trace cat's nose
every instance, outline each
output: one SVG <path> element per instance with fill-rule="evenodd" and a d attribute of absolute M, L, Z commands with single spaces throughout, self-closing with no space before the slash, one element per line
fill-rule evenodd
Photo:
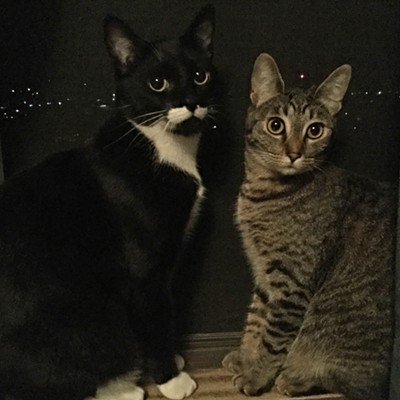
<path fill-rule="evenodd" d="M 293 163 L 303 155 L 299 152 L 291 152 L 287 154 L 288 157 L 292 163 Z"/>
<path fill-rule="evenodd" d="M 187 102 L 185 105 L 185 106 L 189 111 L 194 112 L 197 106 L 197 104 L 193 102 Z"/>

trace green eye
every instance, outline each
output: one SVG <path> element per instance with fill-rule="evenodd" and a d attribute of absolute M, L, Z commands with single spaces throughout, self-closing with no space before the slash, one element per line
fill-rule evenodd
<path fill-rule="evenodd" d="M 278 118 L 279 117 L 270 118 L 267 124 L 267 128 L 270 133 L 274 135 L 280 135 L 284 133 L 285 129 L 285 125 L 282 119 Z"/>
<path fill-rule="evenodd" d="M 323 135 L 324 131 L 324 125 L 321 123 L 312 123 L 307 129 L 306 136 L 311 139 L 317 139 L 321 137 Z"/>
<path fill-rule="evenodd" d="M 210 73 L 206 71 L 196 71 L 194 75 L 194 83 L 199 86 L 205 85 L 210 79 Z"/>
<path fill-rule="evenodd" d="M 169 83 L 165 78 L 155 77 L 148 81 L 148 84 L 151 89 L 156 92 L 162 92 L 168 89 L 169 87 Z"/>

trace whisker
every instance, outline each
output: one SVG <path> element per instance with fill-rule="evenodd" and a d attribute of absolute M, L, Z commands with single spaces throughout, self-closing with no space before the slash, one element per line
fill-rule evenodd
<path fill-rule="evenodd" d="M 154 121 L 149 125 L 152 126 L 153 124 L 155 119 L 155 122 L 157 122 L 163 118 L 164 118 L 164 116 L 159 114 L 156 115 L 149 118 L 144 121 L 140 122 L 140 124 L 145 124 L 149 122 Z"/>
<path fill-rule="evenodd" d="M 127 153 L 132 145 L 138 140 L 142 138 L 142 134 L 138 133 L 130 142 L 126 149 L 125 149 L 124 153 Z"/>
<path fill-rule="evenodd" d="M 162 116 L 160 117 L 151 123 L 149 126 L 152 127 L 165 118 L 165 116 Z"/>
<path fill-rule="evenodd" d="M 136 121 L 138 119 L 149 116 L 157 114 L 161 115 L 167 111 L 167 109 L 163 109 L 165 110 L 160 110 L 143 114 L 130 118 L 132 120 Z"/>
<path fill-rule="evenodd" d="M 125 104 L 127 105 L 119 106 L 113 106 L 112 108 L 116 110 L 124 109 L 132 106 L 130 105 L 132 104 Z"/>
<path fill-rule="evenodd" d="M 123 139 L 133 131 L 137 128 L 133 126 L 133 127 L 126 132 L 122 135 L 120 137 L 104 146 L 103 149 L 108 148 L 110 146 L 115 144 Z"/>

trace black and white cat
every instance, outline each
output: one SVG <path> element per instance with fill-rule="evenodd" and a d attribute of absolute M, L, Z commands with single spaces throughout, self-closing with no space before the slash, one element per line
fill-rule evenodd
<path fill-rule="evenodd" d="M 142 400 L 145 392 L 137 384 L 142 375 L 151 376 L 164 396 L 171 399 L 182 399 L 195 391 L 196 383 L 182 370 L 184 362 L 174 351 L 169 286 L 171 272 L 185 236 L 193 227 L 204 193 L 196 158 L 201 133 L 207 130 L 214 101 L 214 70 L 211 64 L 215 11 L 209 6 L 201 10 L 184 35 L 176 40 L 148 43 L 136 36 L 127 25 L 116 17 L 107 17 L 105 21 L 105 43 L 114 62 L 118 111 L 89 146 L 58 154 L 30 170 L 8 180 L 0 189 L 0 398 L 10 400 Z"/>

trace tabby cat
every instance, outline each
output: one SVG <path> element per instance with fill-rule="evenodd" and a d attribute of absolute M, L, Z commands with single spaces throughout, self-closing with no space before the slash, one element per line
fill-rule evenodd
<path fill-rule="evenodd" d="M 213 50 L 214 12 L 212 7 L 205 7 L 196 17 L 184 35 L 176 39 L 149 43 L 136 36 L 126 23 L 111 15 L 104 20 L 105 42 L 115 67 L 117 112 L 105 125 L 90 145 L 58 154 L 39 165 L 6 181 L 0 190 L 0 398 L 10 400 L 143 400 L 145 391 L 137 384 L 141 376 L 151 376 L 164 396 L 171 399 L 182 399 L 195 391 L 196 383 L 182 370 L 184 362 L 174 351 L 169 285 L 171 273 L 185 237 L 192 229 L 205 192 L 195 159 L 201 134 L 208 130 L 214 99 L 214 70 L 211 63 Z"/>
<path fill-rule="evenodd" d="M 387 400 L 388 379 L 393 331 L 393 265 L 396 206 L 396 191 L 388 185 L 376 183 L 336 167 L 326 159 L 333 133 L 335 116 L 339 111 L 351 77 L 351 66 L 344 65 L 336 69 L 317 89 L 284 91 L 284 84 L 275 61 L 268 54 L 262 54 L 256 59 L 251 80 L 251 105 L 248 112 L 245 157 L 245 176 L 237 202 L 236 221 L 254 278 L 254 290 L 240 347 L 225 357 L 223 363 L 234 375 L 235 386 L 249 396 L 268 390 L 275 384 L 280 392 L 291 396 L 321 390 L 344 393 L 351 400 Z"/>

